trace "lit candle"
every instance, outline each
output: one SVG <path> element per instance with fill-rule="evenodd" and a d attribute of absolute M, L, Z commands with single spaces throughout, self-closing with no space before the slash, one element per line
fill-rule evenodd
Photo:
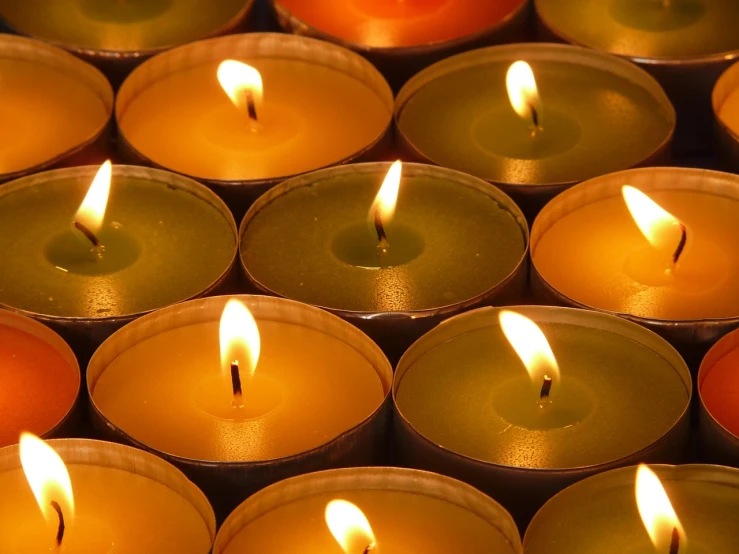
<path fill-rule="evenodd" d="M 545 500 L 568 484 L 603 470 L 643 459 L 675 459 L 685 436 L 691 388 L 689 371 L 675 350 L 657 336 L 639 326 L 615 317 L 587 311 L 547 307 L 518 307 L 512 310 L 482 308 L 447 320 L 414 344 L 398 363 L 394 384 L 396 445 L 402 463 L 444 473 L 469 482 L 501 501 L 522 525 Z"/>

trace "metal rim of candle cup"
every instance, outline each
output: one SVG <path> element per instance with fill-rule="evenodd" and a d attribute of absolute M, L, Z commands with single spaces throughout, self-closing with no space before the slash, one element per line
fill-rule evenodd
<path fill-rule="evenodd" d="M 224 480 L 233 485 L 238 484 L 259 489 L 266 486 L 263 481 L 277 480 L 309 471 L 344 465 L 342 459 L 352 456 L 352 450 L 370 449 L 373 457 L 384 455 L 371 441 L 384 441 L 391 409 L 392 367 L 378 346 L 360 330 L 326 311 L 292 300 L 266 296 L 241 294 L 197 299 L 175 305 L 147 314 L 112 334 L 96 351 L 87 368 L 86 383 L 93 426 L 115 441 L 131 445 L 154 454 L 182 469 L 185 473 L 196 472 L 203 481 L 212 479 Z M 228 299 L 238 299 L 246 305 L 257 320 L 261 319 L 304 326 L 329 335 L 351 347 L 371 364 L 383 386 L 383 401 L 360 422 L 320 445 L 305 451 L 273 459 L 250 461 L 224 461 L 190 458 L 162 451 L 143 443 L 118 427 L 95 402 L 94 390 L 98 380 L 112 360 L 128 348 L 149 337 L 146 326 L 151 326 L 157 334 L 178 327 L 203 322 L 217 321 Z M 176 316 L 179 320 L 189 313 L 197 314 L 194 320 L 178 325 L 156 323 L 158 318 Z M 121 345 L 117 344 L 124 333 L 131 333 L 134 328 L 137 334 Z M 207 488 L 197 478 L 191 477 L 200 486 Z M 366 464 L 377 460 L 362 460 Z M 247 478 L 255 480 L 246 484 Z"/>
<path fill-rule="evenodd" d="M 361 327 L 363 322 L 375 322 L 379 323 L 392 321 L 409 322 L 415 321 L 421 327 L 425 321 L 434 322 L 482 304 L 493 301 L 509 292 L 528 271 L 527 265 L 530 242 L 528 225 L 521 210 L 507 194 L 485 181 L 470 175 L 438 166 L 413 163 L 403 163 L 403 176 L 426 176 L 447 180 L 461 186 L 467 186 L 492 198 L 503 209 L 511 213 L 518 224 L 524 240 L 524 250 L 519 261 L 507 276 L 497 284 L 486 291 L 465 301 L 433 308 L 406 311 L 378 312 L 349 310 L 309 303 L 314 306 L 334 314 Z M 376 174 L 380 180 L 388 172 L 391 162 L 372 162 L 329 168 L 309 173 L 287 180 L 266 192 L 251 206 L 242 221 L 239 230 L 239 257 L 242 270 L 251 284 L 262 293 L 282 298 L 286 298 L 261 282 L 251 273 L 241 253 L 241 245 L 248 226 L 261 210 L 280 197 L 302 187 L 313 186 L 316 182 L 330 179 L 344 175 L 359 174 Z"/>
<path fill-rule="evenodd" d="M 120 123 L 124 113 L 139 92 L 167 76 L 205 61 L 222 60 L 229 56 L 237 57 L 246 54 L 250 49 L 264 55 L 277 52 L 297 60 L 308 60 L 311 53 L 316 52 L 325 58 L 324 65 L 341 72 L 351 74 L 376 94 L 388 110 L 388 120 L 382 131 L 369 143 L 359 150 L 327 166 L 314 168 L 317 170 L 372 158 L 390 143 L 393 120 L 393 94 L 387 81 L 373 65 L 358 54 L 340 46 L 312 38 L 278 33 L 248 33 L 201 40 L 166 51 L 145 62 L 132 71 L 120 88 L 115 102 L 114 117 L 118 133 L 118 148 L 123 156 L 138 164 L 150 166 L 180 174 L 202 183 L 227 198 L 235 195 L 251 197 L 248 204 L 270 188 L 284 181 L 306 173 L 258 179 L 240 179 L 228 180 L 203 177 L 192 175 L 161 165 L 144 154 L 127 138 Z"/>
<path fill-rule="evenodd" d="M 238 533 L 264 514 L 280 507 L 321 493 L 342 492 L 350 490 L 373 490 L 416 494 L 450 503 L 479 517 L 499 531 L 517 554 L 522 554 L 521 539 L 512 517 L 498 502 L 468 484 L 453 478 L 426 471 L 395 467 L 359 467 L 355 468 L 328 470 L 292 477 L 265 488 L 244 501 L 229 515 L 220 528 L 213 547 L 213 554 L 224 554 L 230 542 Z"/>
<path fill-rule="evenodd" d="M 83 156 L 90 149 L 107 140 L 106 135 L 112 124 L 114 107 L 114 94 L 111 84 L 100 70 L 60 48 L 34 39 L 6 34 L 0 34 L 0 50 L 5 56 L 42 63 L 63 71 L 79 80 L 100 99 L 106 110 L 106 120 L 85 140 L 69 149 L 33 166 L 8 173 L 0 173 L 0 183 L 6 182 L 61 165 L 79 156 Z"/>
<path fill-rule="evenodd" d="M 553 306 L 507 306 L 502 308 L 483 307 L 450 318 L 416 341 L 405 353 L 398 364 L 394 375 L 392 391 L 394 437 L 396 442 L 418 459 L 418 453 L 431 453 L 422 463 L 432 463 L 446 469 L 453 468 L 457 478 L 464 479 L 474 476 L 476 486 L 482 490 L 499 488 L 499 484 L 521 479 L 531 487 L 544 482 L 558 490 L 581 478 L 646 460 L 659 459 L 679 449 L 689 433 L 690 407 L 693 395 L 692 379 L 688 368 L 680 354 L 664 339 L 652 331 L 629 321 L 606 313 Z M 544 468 L 513 466 L 477 459 L 457 452 L 435 442 L 423 435 L 403 413 L 397 402 L 397 394 L 403 378 L 417 360 L 442 343 L 459 335 L 453 326 L 480 316 L 499 313 L 502 309 L 516 311 L 538 322 L 561 323 L 600 329 L 617 334 L 625 339 L 634 341 L 663 359 L 671 366 L 686 388 L 687 399 L 680 415 L 660 436 L 647 446 L 620 458 L 601 463 L 565 468 Z M 480 324 L 469 328 L 465 332 L 490 326 Z M 518 490 L 524 498 L 526 491 Z M 506 505 L 501 493 L 500 502 Z"/>
<path fill-rule="evenodd" d="M 589 305 L 568 296 L 549 283 L 537 266 L 534 254 L 540 235 L 543 236 L 554 223 L 588 204 L 621 195 L 621 186 L 628 183 L 637 186 L 644 192 L 659 190 L 692 190 L 725 196 L 730 187 L 735 189 L 732 198 L 739 201 L 739 176 L 723 172 L 693 168 L 653 167 L 626 170 L 594 178 L 574 186 L 550 201 L 538 215 L 532 227 L 531 242 L 531 287 L 535 292 L 538 288 L 553 300 L 564 305 L 591 311 L 614 315 L 641 325 L 655 332 L 680 348 L 684 346 L 695 346 L 711 344 L 730 331 L 739 327 L 739 314 L 731 317 L 675 320 L 644 317 Z M 678 184 L 678 174 L 700 183 L 701 187 Z M 715 183 L 713 187 L 722 188 L 723 194 L 717 190 L 707 190 L 709 180 Z M 660 174 L 670 175 L 662 184 L 654 177 Z M 650 178 L 636 184 L 633 180 L 641 174 Z M 595 192 L 599 186 L 608 191 L 607 195 L 602 191 Z M 543 224 L 544 219 L 554 218 L 558 218 Z M 540 229 L 546 224 L 546 229 Z"/>
<path fill-rule="evenodd" d="M 195 295 L 179 300 L 178 303 L 206 296 L 219 287 L 229 276 L 234 269 L 238 252 L 238 233 L 236 224 L 230 211 L 223 201 L 214 193 L 198 182 L 178 174 L 153 168 L 128 165 L 112 165 L 112 177 L 134 177 L 151 181 L 156 186 L 163 186 L 185 191 L 196 196 L 216 210 L 226 221 L 232 229 L 234 241 L 234 252 L 229 263 L 217 278 Z M 44 323 L 56 329 L 72 326 L 81 329 L 93 325 L 97 328 L 105 326 L 107 331 L 99 334 L 106 336 L 119 327 L 144 315 L 165 307 L 163 306 L 136 313 L 101 317 L 71 316 L 62 316 L 38 313 L 10 305 L 0 301 L 0 308 L 23 315 Z M 67 168 L 57 169 L 23 177 L 2 185 L 0 189 L 0 198 L 17 189 L 41 185 L 50 180 L 84 177 L 92 181 L 100 166 L 79 166 Z"/>
<path fill-rule="evenodd" d="M 91 439 L 63 438 L 44 441 L 56 451 L 66 464 L 112 468 L 150 480 L 171 490 L 198 512 L 209 533 L 211 548 L 216 536 L 216 522 L 214 512 L 205 494 L 178 469 L 166 461 L 147 452 L 124 445 Z M 21 469 L 20 446 L 16 444 L 0 448 L 0 472 Z"/>
<path fill-rule="evenodd" d="M 542 60 L 565 61 L 614 73 L 647 91 L 665 111 L 671 129 L 660 144 L 631 167 L 649 166 L 667 158 L 675 132 L 677 117 L 673 105 L 657 80 L 643 69 L 626 60 L 608 53 L 573 45 L 550 43 L 522 43 L 486 47 L 455 55 L 434 64 L 418 73 L 405 84 L 397 95 L 393 114 L 394 126 L 399 147 L 412 158 L 429 164 L 442 165 L 425 154 L 418 148 L 404 131 L 400 123 L 401 114 L 413 96 L 434 80 L 465 68 L 484 64 L 490 61 L 507 60 L 514 61 L 521 58 Z M 483 178 L 517 199 L 546 200 L 581 181 L 574 180 L 555 183 L 520 183 L 508 182 L 493 178 Z"/>
<path fill-rule="evenodd" d="M 64 360 L 68 364 L 72 374 L 76 377 L 75 397 L 60 420 L 52 427 L 38 436 L 47 439 L 56 437 L 72 417 L 76 407 L 81 400 L 82 388 L 82 377 L 79 363 L 76 356 L 67 342 L 53 330 L 32 318 L 11 311 L 0 309 L 0 326 L 8 326 L 31 335 L 53 348 Z"/>
<path fill-rule="evenodd" d="M 716 131 L 718 138 L 720 151 L 727 163 L 739 168 L 739 134 L 730 128 L 729 126 L 720 115 L 720 111 L 724 103 L 733 92 L 739 90 L 739 63 L 735 63 L 724 71 L 717 81 L 713 89 L 711 99 Z"/>

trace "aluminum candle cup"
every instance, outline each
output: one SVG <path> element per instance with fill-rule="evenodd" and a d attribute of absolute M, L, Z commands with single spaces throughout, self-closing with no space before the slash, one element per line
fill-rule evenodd
<path fill-rule="evenodd" d="M 3 492 L 0 502 L 0 530 L 5 550 L 12 552 L 62 552 L 72 554 L 119 552 L 149 554 L 176 552 L 184 554 L 208 554 L 217 530 L 213 511 L 204 494 L 178 470 L 164 461 L 148 453 L 121 445 L 84 439 L 59 439 L 47 441 L 60 457 L 69 472 L 75 508 L 64 514 L 67 503 L 56 495 L 63 494 L 61 485 L 48 484 L 47 492 L 60 507 L 66 521 L 61 548 L 53 541 L 56 534 L 56 513 L 53 527 L 46 522 L 22 468 L 18 445 L 0 449 L 0 486 Z"/>
<path fill-rule="evenodd" d="M 206 37 L 224 34 L 240 27 L 254 4 L 254 0 L 220 0 L 216 3 L 205 0 L 129 0 L 122 1 L 74 0 L 66 2 L 51 0 L 30 0 L 22 2 L 11 0 L 0 0 L 0 16 L 14 31 L 54 44 L 71 52 L 100 68 L 117 86 L 133 68 L 153 55 L 176 46 Z"/>
<path fill-rule="evenodd" d="M 227 208 L 208 188 L 186 178 L 163 171 L 132 166 L 113 166 L 110 196 L 99 238 L 105 248 L 100 257 L 91 256 L 90 245 L 75 237 L 72 221 L 96 174 L 97 167 L 87 166 L 50 171 L 20 179 L 0 186 L 0 305 L 47 323 L 64 337 L 83 359 L 115 329 L 144 313 L 212 291 L 229 275 L 236 255 L 236 226 Z"/>
<path fill-rule="evenodd" d="M 471 174 L 496 184 L 513 197 L 528 216 L 534 215 L 549 198 L 576 182 L 629 167 L 655 163 L 666 155 L 675 123 L 675 113 L 663 91 L 654 79 L 632 64 L 611 56 L 576 47 L 550 44 L 517 44 L 482 49 L 458 55 L 438 63 L 419 73 L 404 86 L 396 100 L 395 119 L 402 145 L 410 156 Z M 526 61 L 533 69 L 541 105 L 536 117 L 538 129 L 532 133 L 532 121 L 517 114 L 512 107 L 507 88 L 507 74 L 511 65 L 518 60 Z"/>
<path fill-rule="evenodd" d="M 739 13 L 733 0 L 674 0 L 666 1 L 616 0 L 608 3 L 598 0 L 535 0 L 538 16 L 548 34 L 568 42 L 610 52 L 638 64 L 653 75 L 662 85 L 675 106 L 679 117 L 674 148 L 681 152 L 703 152 L 709 150 L 712 143 L 712 115 L 710 107 L 711 91 L 719 76 L 739 55 L 739 37 L 735 30 L 739 22 Z"/>
<path fill-rule="evenodd" d="M 526 532 L 524 539 L 524 551 L 528 554 L 588 554 L 594 552 L 606 554 L 620 554 L 624 553 L 649 554 L 663 551 L 655 548 L 640 516 L 635 498 L 636 467 L 626 467 L 594 476 L 573 485 L 550 500 L 536 515 Z M 720 552 L 733 552 L 739 540 L 739 532 L 736 525 L 736 515 L 739 510 L 739 470 L 727 467 L 697 464 L 678 466 L 650 466 L 662 483 L 682 527 L 686 538 L 680 543 L 679 554 L 706 554 Z"/>
<path fill-rule="evenodd" d="M 45 326 L 32 319 L 4 310 L 0 310 L 0 391 L 0 447 L 16 443 L 22 431 L 28 431 L 44 437 L 60 436 L 71 430 L 72 411 L 80 389 L 80 368 L 72 350 L 58 335 Z"/>
<path fill-rule="evenodd" d="M 357 325 L 378 343 L 394 362 L 412 342 L 443 319 L 474 306 L 517 301 L 526 285 L 528 230 L 522 214 L 509 197 L 483 181 L 448 169 L 416 164 L 403 164 L 397 207 L 392 221 L 386 225 L 388 252 L 382 255 L 376 232 L 366 219 L 391 164 L 377 163 L 332 168 L 293 179 L 269 191 L 252 206 L 241 224 L 240 258 L 248 279 L 257 289 L 321 307 Z"/>
<path fill-rule="evenodd" d="M 482 4 L 471 0 L 437 0 L 429 2 L 402 3 L 392 0 L 361 0 L 350 2 L 335 0 L 317 4 L 308 0 L 270 0 L 271 7 L 281 27 L 286 31 L 334 42 L 362 54 L 376 65 L 396 89 L 419 70 L 450 55 L 487 45 L 525 41 L 530 35 L 531 2 L 527 0 L 507 0 Z"/>
<path fill-rule="evenodd" d="M 721 75 L 714 88 L 712 96 L 712 105 L 714 114 L 718 149 L 725 167 L 735 172 L 739 172 L 739 64 L 734 64 Z"/>
<path fill-rule="evenodd" d="M 216 297 L 188 302 L 152 313 L 119 330 L 99 348 L 88 367 L 87 382 L 93 409 L 93 424 L 110 439 L 131 443 L 154 452 L 177 465 L 208 494 L 221 520 L 248 495 L 274 482 L 308 471 L 354 465 L 371 465 L 383 461 L 386 450 L 392 368 L 377 346 L 357 329 L 326 312 L 288 300 L 256 296 L 237 296 L 253 313 L 261 339 L 261 354 L 252 378 L 243 373 L 244 409 L 236 409 L 232 404 L 231 381 L 224 382 L 219 351 L 219 321 L 229 297 Z"/>
<path fill-rule="evenodd" d="M 135 161 L 164 167 L 193 177 L 207 184 L 226 200 L 237 218 L 241 217 L 250 203 L 269 187 L 293 175 L 366 157 L 370 159 L 386 146 L 385 141 L 392 117 L 392 94 L 384 78 L 369 62 L 346 49 L 317 40 L 288 35 L 266 33 L 232 36 L 198 42 L 175 49 L 153 59 L 134 71 L 121 88 L 117 99 L 116 113 L 121 139 L 122 154 Z M 257 112 L 257 123 L 232 103 L 217 79 L 219 64 L 227 59 L 234 59 L 252 65 L 261 75 L 264 95 Z"/>
<path fill-rule="evenodd" d="M 646 326 L 668 339 L 692 362 L 701 359 L 708 347 L 724 334 L 739 325 L 739 292 L 734 285 L 739 267 L 734 255 L 739 247 L 739 232 L 735 223 L 739 215 L 739 176 L 696 169 L 653 168 L 627 171 L 596 178 L 571 189 L 551 201 L 537 218 L 532 231 L 532 286 L 536 292 L 556 302 L 614 313 Z M 677 264 L 670 267 L 663 266 L 662 251 L 652 246 L 639 229 L 624 200 L 622 190 L 623 185 L 631 185 L 647 195 L 687 228 L 687 245 Z M 670 254 L 681 238 L 666 237 Z"/>
<path fill-rule="evenodd" d="M 99 71 L 60 49 L 37 41 L 0 33 L 0 119 L 3 123 L 0 127 L 0 183 L 53 166 L 76 165 L 80 163 L 90 163 L 93 159 L 104 158 L 108 139 L 107 127 L 113 111 L 113 92 L 109 83 Z"/>
<path fill-rule="evenodd" d="M 526 306 L 510 309 L 532 320 L 541 328 L 559 365 L 561 378 L 553 377 L 551 403 L 544 408 L 530 398 L 533 382 L 503 332 L 498 318 L 502 309 L 483 308 L 457 316 L 441 324 L 410 347 L 398 365 L 393 384 L 395 443 L 401 463 L 463 479 L 500 501 L 522 527 L 548 498 L 569 484 L 604 470 L 643 461 L 677 461 L 690 427 L 688 410 L 692 388 L 690 374 L 679 354 L 660 337 L 641 327 L 614 316 L 566 308 Z"/>
<path fill-rule="evenodd" d="M 415 470 L 385 467 L 367 467 L 318 472 L 282 481 L 258 493 L 239 505 L 220 528 L 213 550 L 213 554 L 276 554 L 293 550 L 298 543 L 305 553 L 341 553 L 342 549 L 330 532 L 324 513 L 328 502 L 338 499 L 353 503 L 365 514 L 374 535 L 377 551 L 387 554 L 414 552 L 433 554 L 460 552 L 468 554 L 521 554 L 520 537 L 511 516 L 496 502 L 468 485 L 447 477 Z"/>

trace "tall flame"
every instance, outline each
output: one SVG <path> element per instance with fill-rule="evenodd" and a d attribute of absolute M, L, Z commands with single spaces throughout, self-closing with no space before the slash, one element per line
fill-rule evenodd
<path fill-rule="evenodd" d="M 560 374 L 557 362 L 545 336 L 539 327 L 530 319 L 515 312 L 505 310 L 500 312 L 499 319 L 504 334 L 525 366 L 531 378 L 533 388 L 539 393 L 542 389 L 542 384 L 549 379 L 551 386 L 551 391 L 547 393 L 549 397 L 553 396 L 560 380 Z"/>
<path fill-rule="evenodd" d="M 74 515 L 74 501 L 71 482 L 66 466 L 59 455 L 41 439 L 30 433 L 23 433 L 20 438 L 20 457 L 23 470 L 39 506 L 47 522 L 58 524 L 58 514 L 51 506 L 52 501 L 58 503 L 64 515 L 68 518 Z"/>
<path fill-rule="evenodd" d="M 532 70 L 529 64 L 523 61 L 516 61 L 510 67 L 507 73 L 506 82 L 509 99 L 514 111 L 522 118 L 533 123 L 537 128 L 540 124 L 539 119 L 542 112 L 542 107 L 535 78 Z"/>
<path fill-rule="evenodd" d="M 679 541 L 684 544 L 685 538 L 684 531 L 661 482 L 654 472 L 643 464 L 637 468 L 636 487 L 636 499 L 639 512 L 646 529 L 655 547 L 660 551 L 667 552 L 674 540 L 673 536 L 676 529 L 679 536 Z"/>
<path fill-rule="evenodd" d="M 247 100 L 249 92 L 252 96 L 258 109 L 263 99 L 263 90 L 262 77 L 258 70 L 251 66 L 241 62 L 233 60 L 225 60 L 219 66 L 217 73 L 217 77 L 222 88 L 235 106 L 241 110 L 247 110 Z"/>
<path fill-rule="evenodd" d="M 250 312 L 243 303 L 235 299 L 229 299 L 223 311 L 220 322 L 220 340 L 221 362 L 222 371 L 226 374 L 230 374 L 232 362 L 238 362 L 241 368 L 245 368 L 249 377 L 253 375 L 259 359 L 261 346 L 259 331 L 255 320 Z"/>
<path fill-rule="evenodd" d="M 622 188 L 623 197 L 634 220 L 641 232 L 650 244 L 658 250 L 673 251 L 679 243 L 682 231 L 680 221 L 660 206 L 644 193 L 631 186 L 627 185 Z"/>
<path fill-rule="evenodd" d="M 93 233 L 97 234 L 100 230 L 102 226 L 107 206 L 110 189 L 112 174 L 112 165 L 109 159 L 102 164 L 98 171 L 84 199 L 75 215 L 73 220 L 82 224 Z"/>
<path fill-rule="evenodd" d="M 334 537 L 346 554 L 361 554 L 375 548 L 376 542 L 374 534 L 368 520 L 360 508 L 348 501 L 337 499 L 329 502 L 325 510 L 325 519 L 328 527 Z"/>
<path fill-rule="evenodd" d="M 399 159 L 392 164 L 372 205 L 369 216 L 370 220 L 373 221 L 378 217 L 381 224 L 386 225 L 392 220 L 395 211 L 401 178 L 402 170 L 402 164 Z"/>

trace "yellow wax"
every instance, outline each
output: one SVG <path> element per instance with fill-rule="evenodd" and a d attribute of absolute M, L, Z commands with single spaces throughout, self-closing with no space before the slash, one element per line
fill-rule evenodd
<path fill-rule="evenodd" d="M 324 517 L 325 506 L 332 499 L 339 498 L 352 502 L 365 513 L 375 535 L 378 554 L 512 554 L 516 552 L 500 531 L 478 516 L 448 502 L 407 492 L 375 490 L 353 490 L 318 494 L 283 505 L 257 518 L 236 534 L 226 547 L 223 554 L 281 554 L 291 552 L 306 554 L 342 554 L 343 550 L 335 540 L 326 525 Z"/>
<path fill-rule="evenodd" d="M 739 88 L 729 94 L 729 95 L 723 103 L 719 110 L 719 119 L 732 130 L 735 134 L 739 135 Z"/>
<path fill-rule="evenodd" d="M 566 215 L 545 232 L 533 247 L 532 256 L 535 266 L 548 283 L 573 300 L 596 308 L 632 314 L 640 317 L 673 320 L 733 317 L 739 315 L 739 258 L 735 255 L 739 250 L 739 201 L 709 193 L 671 190 L 647 193 L 652 199 L 686 225 L 689 231 L 686 249 L 674 269 L 664 267 L 664 256 L 652 248 L 638 229 L 621 195 L 594 202 Z"/>
<path fill-rule="evenodd" d="M 391 115 L 379 96 L 356 78 L 328 67 L 303 61 L 274 58 L 245 59 L 244 62 L 258 68 L 263 78 L 264 100 L 258 111 L 259 128 L 255 130 L 247 116 L 235 107 L 219 85 L 216 75 L 218 63 L 206 63 L 166 76 L 138 94 L 119 116 L 120 130 L 137 150 L 161 166 L 199 178 L 227 180 L 254 180 L 275 178 L 306 172 L 339 162 L 353 155 L 380 137 L 390 120 Z"/>
<path fill-rule="evenodd" d="M 322 445 L 362 422 L 380 406 L 384 399 L 383 385 L 374 367 L 354 349 L 336 338 L 302 326 L 258 319 L 262 343 L 261 352 L 254 379 L 250 380 L 243 368 L 244 408 L 234 408 L 230 375 L 221 374 L 218 322 L 199 323 L 170 330 L 147 339 L 120 354 L 102 373 L 92 393 L 93 401 L 112 422 L 135 439 L 160 451 L 187 458 L 217 461 L 250 461 L 274 459 L 300 453 Z"/>
<path fill-rule="evenodd" d="M 48 161 L 93 138 L 106 122 L 107 114 L 102 100 L 88 87 L 50 65 L 16 59 L 0 57 L 0 150 L 0 174 L 16 172 Z"/>
<path fill-rule="evenodd" d="M 195 508 L 182 497 L 164 485 L 139 475 L 108 467 L 68 464 L 75 500 L 75 517 L 65 516 L 66 529 L 61 554 L 160 554 L 164 553 L 189 554 L 206 554 L 210 547 L 210 535 L 204 521 Z M 29 554 L 54 553 L 56 526 L 47 524 L 21 469 L 0 473 L 0 551 L 15 554 Z"/>

